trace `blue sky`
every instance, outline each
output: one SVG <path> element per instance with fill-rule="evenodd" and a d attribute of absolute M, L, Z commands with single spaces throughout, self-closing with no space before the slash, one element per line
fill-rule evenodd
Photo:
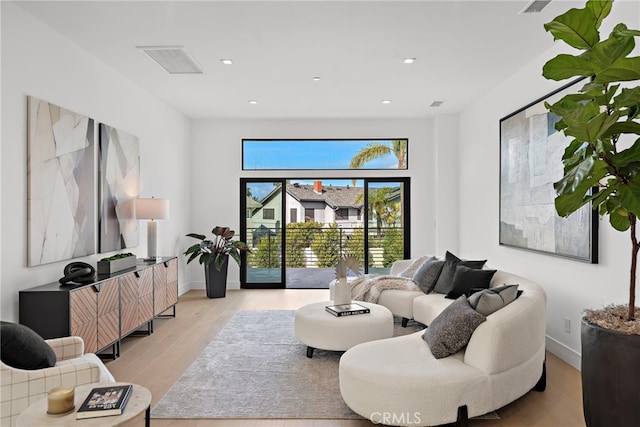
<path fill-rule="evenodd" d="M 391 144 L 391 140 L 275 140 L 271 141 L 259 140 L 243 140 L 243 169 L 248 170 L 297 170 L 301 169 L 316 170 L 324 170 L 331 169 L 340 170 L 349 169 L 350 160 L 354 157 L 357 152 L 368 144 L 374 142 Z M 392 169 L 397 168 L 397 158 L 391 154 L 382 158 L 376 159 L 366 164 L 362 169 Z"/>

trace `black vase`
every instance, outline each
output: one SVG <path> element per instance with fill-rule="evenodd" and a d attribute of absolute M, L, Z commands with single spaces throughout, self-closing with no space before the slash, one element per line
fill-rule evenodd
<path fill-rule="evenodd" d="M 228 267 L 228 256 L 225 256 L 222 264 L 218 271 L 215 267 L 215 261 L 205 266 L 206 294 L 208 298 L 223 298 L 226 294 L 227 273 Z"/>
<path fill-rule="evenodd" d="M 637 425 L 640 419 L 640 395 L 637 390 L 640 376 L 640 335 L 629 335 L 599 327 L 588 323 L 583 319 L 581 328 L 582 350 L 581 373 L 582 377 L 583 401 L 585 422 L 588 427 L 630 426 Z"/>

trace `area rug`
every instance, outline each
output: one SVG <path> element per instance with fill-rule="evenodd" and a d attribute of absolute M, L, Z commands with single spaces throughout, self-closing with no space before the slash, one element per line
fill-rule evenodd
<path fill-rule="evenodd" d="M 306 358 L 306 346 L 298 342 L 294 335 L 294 311 L 243 311 L 235 315 L 151 411 L 151 418 L 270 418 L 353 419 L 362 418 L 347 407 L 339 393 L 338 364 L 341 352 L 315 350 L 313 358 Z M 422 325 L 411 322 L 407 328 L 395 325 L 395 334 L 402 335 L 422 329 Z"/>

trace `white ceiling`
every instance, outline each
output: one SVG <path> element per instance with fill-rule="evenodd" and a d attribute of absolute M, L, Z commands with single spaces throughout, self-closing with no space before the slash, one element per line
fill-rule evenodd
<path fill-rule="evenodd" d="M 66 1 L 38 1 L 18 2 L 22 8 L 132 81 L 190 118 L 364 118 L 417 117 L 458 112 L 494 86 L 552 46 L 552 36 L 544 31 L 543 24 L 571 7 L 582 7 L 583 2 L 555 0 L 539 14 L 518 14 L 529 0 L 476 1 L 441 1 Z M 183 45 L 205 69 L 201 75 L 169 75 L 136 46 L 143 45 Z M 223 58 L 233 58 L 234 64 L 226 67 L 219 61 Z M 418 58 L 413 65 L 402 64 L 405 57 Z M 436 100 L 445 102 L 438 108 L 428 106 Z M 257 105 L 249 105 L 248 100 L 258 100 Z M 382 99 L 392 100 L 390 104 L 381 104 Z M 322 77 L 319 82 L 311 81 L 314 76 Z"/>

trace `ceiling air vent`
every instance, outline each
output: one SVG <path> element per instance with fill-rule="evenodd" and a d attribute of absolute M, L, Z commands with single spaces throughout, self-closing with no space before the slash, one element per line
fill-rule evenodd
<path fill-rule="evenodd" d="M 201 74 L 203 72 L 200 66 L 191 55 L 181 46 L 137 46 L 137 48 L 142 50 L 148 55 L 170 74 Z"/>
<path fill-rule="evenodd" d="M 430 107 L 438 107 L 442 105 L 444 101 L 433 101 L 430 105 Z"/>
<path fill-rule="evenodd" d="M 537 13 L 542 11 L 551 1 L 552 0 L 531 0 L 523 9 L 520 13 L 521 14 L 532 13 Z"/>

